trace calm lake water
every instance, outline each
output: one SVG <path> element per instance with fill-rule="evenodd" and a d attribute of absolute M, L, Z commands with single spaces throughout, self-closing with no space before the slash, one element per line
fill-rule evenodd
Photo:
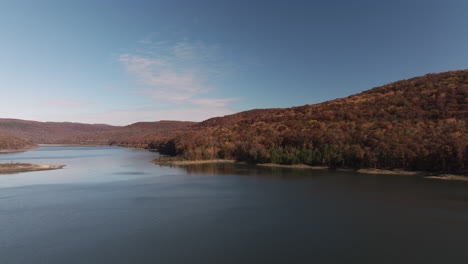
<path fill-rule="evenodd" d="M 0 264 L 129 263 L 204 263 L 373 263 L 468 263 L 468 183 L 431 180 L 412 176 L 363 175 L 349 172 L 315 171 L 296 169 L 267 168 L 245 165 L 224 164 L 181 167 L 163 167 L 148 163 L 158 155 L 149 151 L 109 147 L 43 147 L 29 152 L 0 155 L 0 162 L 28 162 L 40 164 L 66 164 L 65 169 L 0 176 Z"/>

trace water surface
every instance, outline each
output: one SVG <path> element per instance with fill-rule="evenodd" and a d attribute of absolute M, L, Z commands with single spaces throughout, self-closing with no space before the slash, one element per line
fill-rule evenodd
<path fill-rule="evenodd" d="M 149 163 L 157 154 L 149 151 L 109 147 L 43 147 L 29 152 L 0 155 L 0 162 L 30 162 L 40 164 L 66 164 L 66 168 L 61 170 L 34 172 L 0 176 L 0 263 L 257 263 L 468 263 L 468 253 L 465 249 L 468 238 L 468 184 L 464 182 L 437 181 L 411 176 L 362 175 L 357 173 L 259 167 L 246 165 L 222 164 L 179 167 L 163 167 Z"/>

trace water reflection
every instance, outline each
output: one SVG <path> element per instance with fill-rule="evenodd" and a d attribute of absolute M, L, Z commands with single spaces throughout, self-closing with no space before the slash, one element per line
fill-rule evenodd
<path fill-rule="evenodd" d="M 212 176 L 227 175 L 240 175 L 251 176 L 266 177 L 284 179 L 293 179 L 308 178 L 323 175 L 328 175 L 333 172 L 326 170 L 296 169 L 298 168 L 267 167 L 241 163 L 207 163 L 203 164 L 181 165 L 158 165 L 156 166 L 176 168 L 185 170 L 187 174 L 194 175 L 208 175 Z"/>

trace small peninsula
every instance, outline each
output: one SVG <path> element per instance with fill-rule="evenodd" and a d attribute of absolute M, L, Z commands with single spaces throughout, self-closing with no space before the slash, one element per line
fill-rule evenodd
<path fill-rule="evenodd" d="M 25 163 L 2 163 L 4 164 L 0 164 L 0 174 L 10 174 L 24 172 L 38 171 L 49 170 L 61 169 L 66 166 L 64 165 L 41 165 Z"/>

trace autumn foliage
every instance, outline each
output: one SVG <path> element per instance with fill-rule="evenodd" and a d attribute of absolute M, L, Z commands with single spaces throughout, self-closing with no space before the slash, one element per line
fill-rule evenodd
<path fill-rule="evenodd" d="M 142 122 L 122 127 L 68 123 L 37 122 L 12 119 L 0 119 L 0 135 L 21 137 L 27 140 L 9 137 L 0 138 L 0 149 L 35 143 L 64 143 L 112 145 L 153 148 L 164 154 L 191 160 L 212 159 L 233 159 L 254 163 L 301 164 L 351 168 L 396 168 L 440 172 L 467 173 L 468 163 L 468 69 L 429 75 L 396 82 L 347 97 L 318 104 L 282 109 L 257 109 L 223 117 L 213 118 L 199 123 L 174 121 Z"/>
<path fill-rule="evenodd" d="M 177 155 L 190 160 L 223 158 L 256 163 L 264 163 L 324 165 L 334 168 L 339 167 L 359 168 L 363 167 L 384 168 L 400 168 L 408 170 L 466 173 L 468 164 L 468 136 L 467 132 L 468 104 L 468 69 L 437 74 L 431 74 L 382 86 L 355 95 L 318 104 L 284 109 L 259 109 L 228 116 L 210 119 L 195 125 L 171 138 L 153 140 L 149 145 L 159 149 L 163 154 Z"/>
<path fill-rule="evenodd" d="M 13 119 L 4 119 L 0 118 L 0 135 L 18 137 L 32 142 L 36 144 L 71 144 L 94 145 L 117 145 L 137 147 L 147 147 L 149 143 L 156 139 L 165 139 L 173 136 L 182 131 L 184 127 L 196 124 L 193 122 L 171 121 L 145 122 L 140 122 L 121 127 L 99 124 L 86 124 L 66 122 L 42 122 Z M 151 140 L 147 139 L 148 136 Z"/>
<path fill-rule="evenodd" d="M 156 122 L 140 122 L 121 127 L 115 127 L 109 130 L 93 132 L 82 133 L 63 139 L 59 142 L 67 144 L 76 144 L 111 145 L 133 147 L 143 148 L 148 147 L 149 144 L 155 140 L 164 140 L 172 137 L 185 130 L 185 128 L 195 124 L 195 122 L 177 121 L 160 121 Z"/>
<path fill-rule="evenodd" d="M 0 135 L 0 150 L 20 150 L 27 149 L 33 146 L 33 144 L 29 141 L 20 138 L 9 136 Z"/>
<path fill-rule="evenodd" d="M 118 128 L 113 126 L 100 124 L 86 124 L 67 122 L 41 122 L 24 120 L 0 118 L 0 135 L 18 137 L 32 142 L 36 144 L 54 144 L 63 143 L 65 139 L 75 137 L 84 133 L 98 133 L 104 131 L 112 130 Z"/>

